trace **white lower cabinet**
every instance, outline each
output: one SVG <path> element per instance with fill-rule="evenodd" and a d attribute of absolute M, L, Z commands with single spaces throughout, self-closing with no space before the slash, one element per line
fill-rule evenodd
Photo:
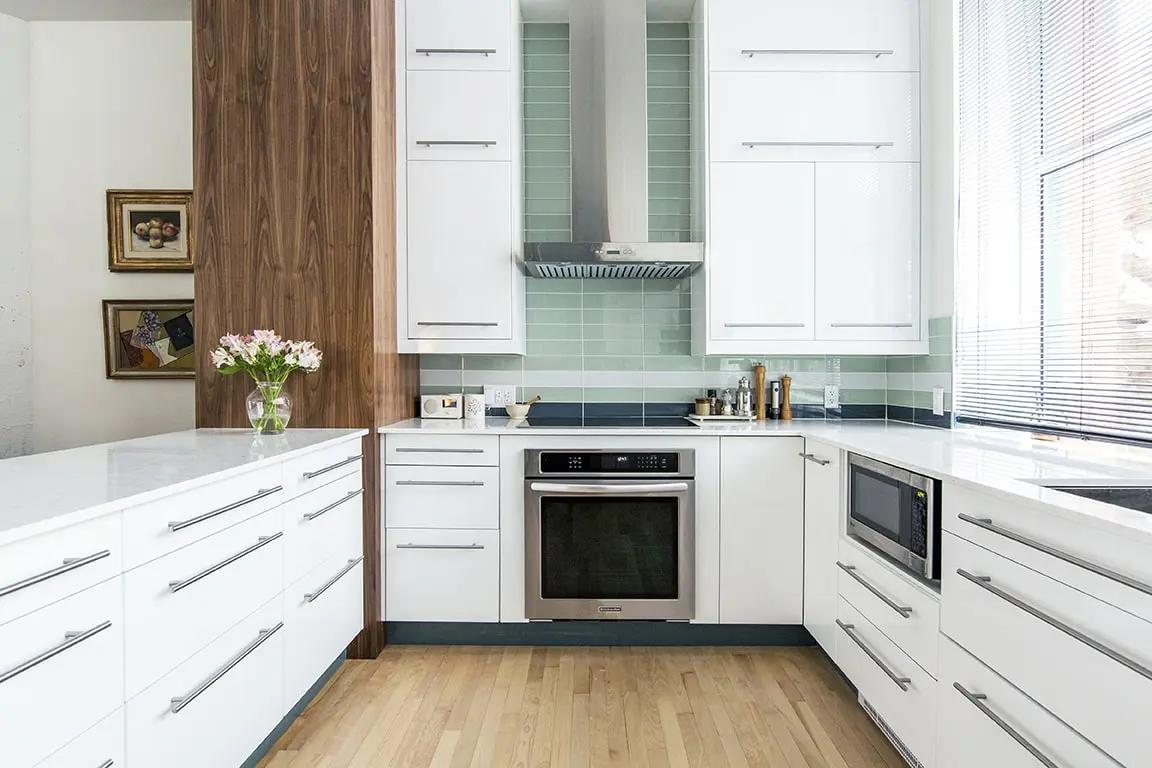
<path fill-rule="evenodd" d="M 385 472 L 385 506 L 386 526 L 392 528 L 499 528 L 499 467 L 388 466 Z"/>
<path fill-rule="evenodd" d="M 240 766 L 279 722 L 283 713 L 283 672 L 285 629 L 282 600 L 277 597 L 235 626 L 127 703 L 128 766 L 164 766 L 168 768 L 204 768 L 208 766 Z"/>
<path fill-rule="evenodd" d="M 499 530 L 426 529 L 387 529 L 386 534 L 385 566 L 386 572 L 386 617 L 388 621 L 442 622 L 499 622 Z"/>
<path fill-rule="evenodd" d="M 804 591 L 803 624 L 821 647 L 835 660 L 835 651 L 838 629 L 835 623 L 838 599 L 836 563 L 844 510 L 841 491 L 842 481 L 840 450 L 833 446 L 808 440 L 804 444 L 805 460 L 803 464 L 804 484 Z"/>
<path fill-rule="evenodd" d="M 120 708 L 40 763 L 36 764 L 36 768 L 119 768 L 125 765 L 125 718 L 124 709 Z"/>

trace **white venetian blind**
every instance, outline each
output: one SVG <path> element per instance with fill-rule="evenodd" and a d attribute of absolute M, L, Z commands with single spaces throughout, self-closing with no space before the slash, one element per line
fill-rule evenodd
<path fill-rule="evenodd" d="M 956 413 L 960 419 L 1112 438 L 1152 441 L 1152 0 L 958 0 L 959 206 L 956 337 Z"/>

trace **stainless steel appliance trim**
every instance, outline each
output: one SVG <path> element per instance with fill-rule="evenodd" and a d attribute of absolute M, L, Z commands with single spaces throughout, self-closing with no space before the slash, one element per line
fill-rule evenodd
<path fill-rule="evenodd" d="M 22 673 L 29 670 L 111 627 L 111 620 L 106 620 L 84 631 L 70 631 L 64 633 L 65 641 L 5 671 L 0 673 L 0 684 L 7 682 Z"/>
<path fill-rule="evenodd" d="M 672 493 L 680 493 L 688 490 L 688 482 L 646 484 L 642 483 L 612 484 L 603 483 L 597 484 L 588 484 L 533 482 L 529 484 L 530 490 L 545 493 L 591 495 L 636 496 L 666 495 Z"/>
<path fill-rule="evenodd" d="M 579 478 L 583 480 L 618 480 L 629 477 L 634 482 L 644 482 L 654 478 L 664 479 L 671 478 L 680 478 L 691 479 L 695 473 L 695 452 L 691 449 L 677 449 L 662 451 L 651 451 L 628 449 L 580 449 L 571 450 L 543 449 L 531 449 L 525 451 L 525 477 L 536 479 L 565 478 Z M 540 459 L 542 455 L 556 453 L 609 454 L 630 453 L 655 453 L 675 453 L 678 458 L 678 470 L 674 472 L 645 472 L 634 475 L 626 475 L 622 473 L 612 473 L 598 474 L 586 472 L 552 472 L 544 473 L 541 469 Z"/>
<path fill-rule="evenodd" d="M 801 452 L 798 455 L 802 458 L 822 466 L 828 466 L 831 462 L 831 460 L 818 457 L 814 454 Z"/>
<path fill-rule="evenodd" d="M 416 448 L 398 447 L 393 450 L 397 453 L 451 453 L 480 454 L 484 453 L 484 449 L 478 448 Z"/>
<path fill-rule="evenodd" d="M 834 328 L 909 328 L 914 326 L 911 322 L 894 323 L 854 323 L 834 322 L 829 325 Z"/>
<path fill-rule="evenodd" d="M 892 55 L 896 52 L 891 49 L 741 49 L 740 54 L 751 58 L 758 54 L 763 55 L 868 55 L 877 58 L 887 55 Z"/>
<path fill-rule="evenodd" d="M 171 532 L 175 532 L 233 510 L 276 493 L 283 489 L 283 485 L 278 485 L 271 488 L 260 490 L 255 494 L 222 507 L 192 518 L 182 521 L 169 522 L 168 527 Z"/>
<path fill-rule="evenodd" d="M 485 545 L 473 543 L 467 544 L 417 544 L 410 542 L 396 545 L 396 549 L 415 549 L 438 550 L 481 550 L 485 549 Z"/>
<path fill-rule="evenodd" d="M 840 561 L 836 561 L 836 565 L 866 589 L 891 608 L 905 618 L 910 618 L 913 611 L 912 607 L 900 605 L 887 596 L 877 588 L 868 582 L 856 572 L 858 567 L 846 564 Z"/>
<path fill-rule="evenodd" d="M 362 555 L 355 558 L 348 560 L 346 565 L 334 576 L 315 591 L 304 595 L 304 600 L 309 604 L 319 597 L 364 559 Z"/>
<path fill-rule="evenodd" d="M 175 593 L 187 587 L 231 564 L 283 536 L 283 532 L 279 531 L 272 535 L 259 537 L 257 543 L 242 550 L 186 579 L 169 582 L 169 591 Z"/>
<path fill-rule="evenodd" d="M 283 620 L 273 626 L 260 630 L 256 639 L 185 695 L 178 697 L 173 697 L 170 701 L 170 711 L 174 714 L 179 712 L 220 679 L 284 626 Z"/>
<path fill-rule="evenodd" d="M 362 455 L 358 454 L 353 456 L 350 456 L 345 459 L 317 470 L 305 472 L 302 475 L 304 479 L 312 479 L 362 459 Z"/>
<path fill-rule="evenodd" d="M 870 147 L 876 150 L 895 146 L 893 141 L 861 141 L 839 142 L 821 141 L 817 142 L 797 141 L 743 141 L 742 146 L 751 149 L 759 147 L 800 147 L 815 148 L 822 147 L 845 148 L 866 148 Z"/>
<path fill-rule="evenodd" d="M 490 147 L 498 145 L 495 140 L 416 140 L 414 143 L 419 146 L 431 147 L 434 146 L 471 146 Z"/>
<path fill-rule="evenodd" d="M 903 691 L 908 691 L 908 685 L 912 679 L 905 677 L 901 677 L 891 670 L 887 665 L 875 652 L 870 649 L 854 631 L 856 625 L 843 623 L 840 619 L 836 619 L 836 623 L 853 642 L 899 687 Z"/>
<path fill-rule="evenodd" d="M 963 569 L 957 569 L 957 574 L 1032 616 L 1077 640 L 1147 679 L 1152 681 L 1152 670 L 1127 656 L 1107 646 L 1054 617 L 1034 607 L 992 583 L 991 577 L 975 575 Z"/>
<path fill-rule="evenodd" d="M 1082 568 L 1148 595 L 1152 595 L 1152 586 L 1140 581 L 1045 544 L 994 523 L 990 518 L 977 518 L 961 512 L 958 516 L 960 520 L 979 527 Z"/>
<path fill-rule="evenodd" d="M 465 481 L 432 481 L 410 480 L 397 480 L 394 485 L 401 486 L 425 486 L 448 487 L 481 487 L 485 485 L 485 481 L 477 481 L 473 480 Z"/>
<path fill-rule="evenodd" d="M 434 54 L 469 54 L 489 56 L 498 52 L 493 48 L 416 48 L 414 52 L 427 56 Z"/>
<path fill-rule="evenodd" d="M 986 694 L 979 694 L 970 692 L 958 682 L 954 682 L 953 687 L 967 700 L 1047 768 L 1061 768 L 1048 758 L 1017 731 L 1001 718 L 986 704 L 987 698 Z"/>
<path fill-rule="evenodd" d="M 0 598 L 77 569 L 110 556 L 110 550 L 104 550 L 79 558 L 66 558 L 61 565 L 5 586 L 0 588 Z"/>
<path fill-rule="evenodd" d="M 338 500 L 314 512 L 303 515 L 304 521 L 310 521 L 315 519 L 338 507 L 351 499 L 363 494 L 365 489 L 361 488 L 350 492 Z"/>
<path fill-rule="evenodd" d="M 935 532 L 940 524 L 936 500 L 936 479 L 857 454 L 849 452 L 848 456 L 847 533 L 855 537 L 895 560 L 920 577 L 935 582 L 932 576 L 935 570 L 937 538 Z M 851 470 L 854 465 L 925 492 L 927 499 L 927 557 L 923 558 L 909 551 L 896 542 L 853 518 L 854 475 Z"/>
<path fill-rule="evenodd" d="M 418 321 L 415 325 L 429 327 L 497 327 L 500 322 L 490 321 L 463 321 L 459 322 L 437 321 Z"/>

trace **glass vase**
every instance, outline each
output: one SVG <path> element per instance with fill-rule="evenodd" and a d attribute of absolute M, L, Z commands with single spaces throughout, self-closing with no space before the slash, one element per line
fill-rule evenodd
<path fill-rule="evenodd" d="M 266 382 L 257 382 L 257 388 L 250 393 L 246 400 L 246 408 L 249 420 L 254 430 L 260 435 L 276 435 L 284 432 L 291 418 L 292 400 L 284 390 L 284 382 Z"/>

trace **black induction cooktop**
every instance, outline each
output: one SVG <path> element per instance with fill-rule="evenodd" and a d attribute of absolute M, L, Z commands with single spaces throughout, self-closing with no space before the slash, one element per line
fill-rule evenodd
<path fill-rule="evenodd" d="M 639 427 L 654 428 L 673 428 L 696 429 L 698 425 L 684 417 L 664 416 L 660 417 L 551 417 L 529 418 L 516 427 L 523 429 L 568 428 L 579 428 L 598 429 Z"/>

